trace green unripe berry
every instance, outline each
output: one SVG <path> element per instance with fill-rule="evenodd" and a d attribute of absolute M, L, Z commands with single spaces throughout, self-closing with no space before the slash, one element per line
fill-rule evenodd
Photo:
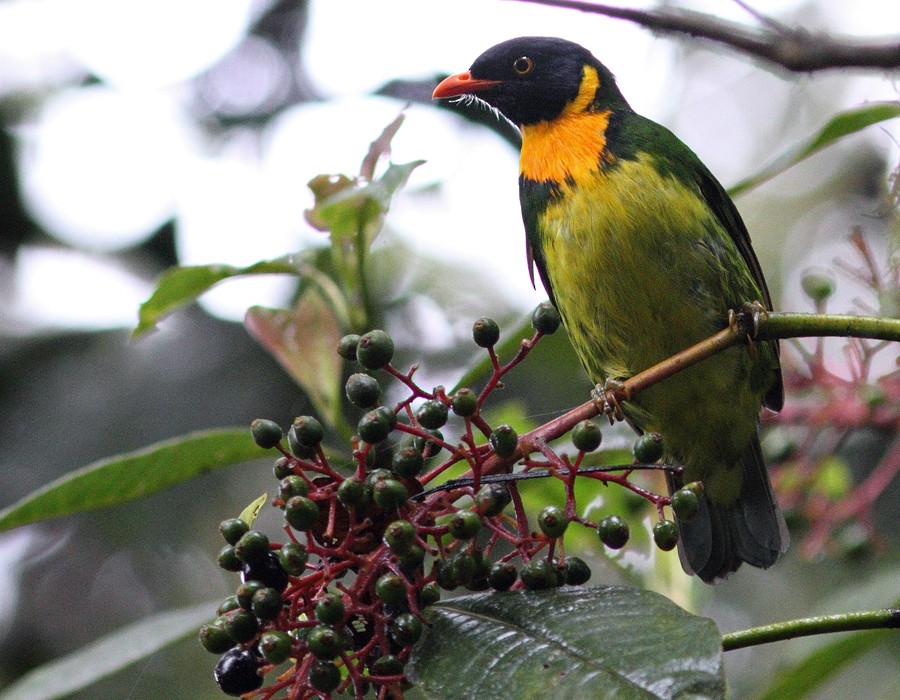
<path fill-rule="evenodd" d="M 281 611 L 283 603 L 280 593 L 273 588 L 265 587 L 254 593 L 251 603 L 251 611 L 261 620 L 271 620 L 276 618 Z"/>
<path fill-rule="evenodd" d="M 277 665 L 285 661 L 290 658 L 292 647 L 292 639 L 288 634 L 280 630 L 271 630 L 262 634 L 258 643 L 260 653 L 267 662 Z"/>
<path fill-rule="evenodd" d="M 238 557 L 234 545 L 225 545 L 220 551 L 217 560 L 218 566 L 227 571 L 237 572 L 242 569 L 244 562 Z"/>
<path fill-rule="evenodd" d="M 324 436 L 324 428 L 320 422 L 315 418 L 311 416 L 299 416 L 294 421 L 290 430 L 293 434 L 296 442 L 300 447 L 308 449 L 313 449 L 320 443 Z"/>
<path fill-rule="evenodd" d="M 821 303 L 827 300 L 834 292 L 835 281 L 833 276 L 829 272 L 822 270 L 806 270 L 801 279 L 801 285 L 804 292 L 816 303 Z"/>
<path fill-rule="evenodd" d="M 401 577 L 393 573 L 387 573 L 379 577 L 375 585 L 375 592 L 378 598 L 388 605 L 396 606 L 405 603 L 407 596 L 406 584 Z"/>
<path fill-rule="evenodd" d="M 269 540 L 267 536 L 260 531 L 250 530 L 243 534 L 240 538 L 234 545 L 235 553 L 240 560 L 246 563 L 251 563 L 262 560 L 269 553 Z"/>
<path fill-rule="evenodd" d="M 646 433 L 638 438 L 634 444 L 633 449 L 633 454 L 638 462 L 644 464 L 652 464 L 656 462 L 663 456 L 664 450 L 664 444 L 662 436 L 658 433 Z"/>
<path fill-rule="evenodd" d="M 246 610 L 251 610 L 253 596 L 260 590 L 266 588 L 265 584 L 256 580 L 249 580 L 238 586 L 236 593 L 236 598 L 240 607 Z"/>
<path fill-rule="evenodd" d="M 285 503 L 284 516 L 286 521 L 295 529 L 299 531 L 307 531 L 317 522 L 320 512 L 316 503 L 307 497 L 301 496 L 293 496 Z"/>
<path fill-rule="evenodd" d="M 232 648 L 235 644 L 225 627 L 225 621 L 220 618 L 212 623 L 201 626 L 199 633 L 199 639 L 201 644 L 207 651 L 217 654 L 221 654 Z"/>
<path fill-rule="evenodd" d="M 664 551 L 670 551 L 677 545 L 679 533 L 677 525 L 672 520 L 663 520 L 657 522 L 653 528 L 653 537 L 654 541 L 659 548 Z"/>
<path fill-rule="evenodd" d="M 381 407 L 365 414 L 360 420 L 357 427 L 357 432 L 361 439 L 370 444 L 377 444 L 385 440 L 388 436 L 393 428 L 392 422 L 389 416 L 381 409 L 387 407 Z M 394 413 L 394 426 L 396 423 L 396 416 Z M 388 411 L 393 412 L 388 407 Z"/>
<path fill-rule="evenodd" d="M 671 506 L 675 516 L 682 520 L 688 521 L 692 519 L 697 515 L 699 508 L 699 497 L 692 489 L 682 488 L 673 493 L 671 499 Z"/>
<path fill-rule="evenodd" d="M 217 614 L 222 615 L 232 610 L 238 609 L 240 606 L 236 595 L 231 595 L 224 599 L 217 609 Z"/>
<path fill-rule="evenodd" d="M 518 437 L 517 432 L 510 426 L 505 424 L 497 427 L 491 434 L 489 438 L 489 442 L 494 451 L 498 456 L 503 458 L 510 457 L 515 453 L 517 447 Z"/>
<path fill-rule="evenodd" d="M 390 629 L 390 634 L 392 639 L 401 646 L 412 646 L 421 636 L 424 628 L 421 620 L 412 613 L 402 613 L 393 620 Z"/>
<path fill-rule="evenodd" d="M 475 558 L 472 554 L 465 552 L 460 552 L 455 556 L 450 564 L 454 582 L 458 585 L 468 586 L 474 581 L 477 568 L 477 562 Z"/>
<path fill-rule="evenodd" d="M 395 554 L 402 555 L 408 552 L 414 543 L 416 534 L 414 526 L 409 521 L 403 520 L 398 520 L 389 524 L 385 530 L 383 538 L 385 542 Z"/>
<path fill-rule="evenodd" d="M 479 531 L 482 525 L 480 516 L 474 512 L 469 510 L 462 510 L 453 515 L 448 524 L 449 533 L 455 538 L 461 540 L 467 540 L 473 538 Z"/>
<path fill-rule="evenodd" d="M 340 651 L 343 646 L 344 641 L 339 633 L 332 627 L 325 625 L 318 625 L 309 630 L 306 639 L 310 652 L 314 654 L 318 659 L 325 660 L 334 658 Z"/>
<path fill-rule="evenodd" d="M 481 515 L 487 517 L 492 517 L 500 514 L 503 510 L 511 501 L 511 496 L 507 487 L 499 483 L 490 483 L 481 487 L 474 497 L 475 511 Z"/>
<path fill-rule="evenodd" d="M 478 409 L 477 394 L 469 388 L 461 388 L 455 392 L 451 398 L 451 405 L 455 414 L 463 418 L 475 415 Z"/>
<path fill-rule="evenodd" d="M 279 425 L 273 421 L 265 419 L 256 419 L 251 422 L 251 435 L 257 445 L 264 449 L 268 449 L 273 448 L 278 445 L 283 437 L 283 432 Z"/>
<path fill-rule="evenodd" d="M 378 370 L 389 364 L 393 357 L 394 351 L 394 343 L 391 337 L 382 330 L 372 330 L 360 337 L 356 349 L 356 358 L 364 368 L 371 370 Z"/>
<path fill-rule="evenodd" d="M 342 337 L 339 341 L 337 348 L 338 355 L 349 361 L 355 361 L 360 336 L 356 334 L 349 334 Z"/>
<path fill-rule="evenodd" d="M 441 597 L 439 585 L 435 582 L 431 582 L 422 586 L 418 594 L 418 600 L 420 607 L 425 607 L 437 603 Z"/>
<path fill-rule="evenodd" d="M 282 456 L 275 461 L 273 465 L 273 473 L 276 479 L 280 481 L 282 479 L 294 473 L 291 467 L 288 457 Z"/>
<path fill-rule="evenodd" d="M 428 459 L 437 455 L 442 450 L 443 436 L 440 430 L 434 429 L 427 429 L 424 431 L 432 437 L 426 438 L 419 436 L 415 436 L 413 440 L 413 446 L 422 454 L 424 459 Z"/>
<path fill-rule="evenodd" d="M 408 497 L 408 492 L 405 486 L 400 482 L 394 479 L 383 479 L 375 482 L 373 488 L 373 499 L 378 506 L 385 510 L 394 510 L 404 503 Z"/>
<path fill-rule="evenodd" d="M 561 323 L 561 318 L 557 309 L 548 301 L 538 305 L 532 315 L 532 325 L 535 330 L 546 335 L 551 335 L 557 331 Z"/>
<path fill-rule="evenodd" d="M 440 588 L 450 591 L 454 590 L 457 586 L 455 575 L 453 571 L 452 561 L 444 560 L 435 560 L 433 571 L 435 577 L 435 581 Z"/>
<path fill-rule="evenodd" d="M 600 446 L 602 439 L 602 433 L 599 425 L 593 421 L 589 420 L 585 420 L 578 423 L 573 430 L 572 435 L 573 445 L 579 450 L 583 452 L 591 452 L 595 450 Z"/>
<path fill-rule="evenodd" d="M 337 497 L 343 505 L 349 508 L 358 508 L 365 505 L 368 501 L 368 497 L 365 482 L 355 477 L 348 477 L 338 486 L 337 493 Z"/>
<path fill-rule="evenodd" d="M 511 562 L 508 561 L 504 562 L 498 562 L 491 566 L 488 577 L 488 580 L 491 587 L 498 591 L 504 591 L 509 589 L 515 582 L 518 577 L 518 572 L 515 566 Z"/>
<path fill-rule="evenodd" d="M 225 540 L 229 544 L 234 545 L 245 533 L 249 531 L 249 525 L 243 520 L 239 518 L 231 518 L 221 522 L 219 526 L 219 530 Z"/>
<path fill-rule="evenodd" d="M 477 346 L 485 348 L 493 347 L 499 339 L 500 331 L 498 324 L 493 319 L 485 317 L 477 320 L 473 325 L 473 338 Z"/>
<path fill-rule="evenodd" d="M 359 408 L 366 409 L 370 408 L 380 400 L 381 394 L 381 387 L 376 379 L 366 374 L 361 373 L 357 373 L 350 376 L 347 381 L 345 387 L 346 395 L 351 404 Z"/>
<path fill-rule="evenodd" d="M 292 542 L 288 542 L 281 547 L 277 553 L 278 560 L 282 567 L 289 575 L 296 576 L 302 576 L 305 572 L 308 559 L 308 553 L 305 547 L 298 543 Z"/>
<path fill-rule="evenodd" d="M 310 684 L 316 689 L 324 693 L 330 693 L 337 688 L 341 681 L 341 673 L 338 667 L 332 661 L 317 661 L 311 666 L 308 676 Z"/>
<path fill-rule="evenodd" d="M 412 478 L 420 474 L 425 462 L 422 453 L 413 445 L 405 445 L 400 447 L 394 455 L 392 462 L 392 470 L 400 476 Z"/>
<path fill-rule="evenodd" d="M 444 426 L 447 422 L 449 409 L 443 402 L 434 399 L 425 401 L 417 410 L 415 415 L 416 419 L 421 426 L 427 429 L 438 429 Z"/>
<path fill-rule="evenodd" d="M 365 484 L 368 490 L 373 490 L 376 483 L 388 479 L 393 479 L 394 475 L 392 472 L 386 469 L 375 469 L 367 473 Z"/>
<path fill-rule="evenodd" d="M 404 669 L 403 662 L 398 658 L 392 654 L 387 654 L 376 659 L 369 667 L 371 674 L 378 676 L 397 676 L 402 674 Z"/>
<path fill-rule="evenodd" d="M 334 625 L 342 622 L 345 612 L 345 606 L 340 596 L 332 593 L 326 593 L 316 602 L 314 610 L 316 619 L 320 622 L 324 624 Z"/>
<path fill-rule="evenodd" d="M 259 626 L 256 616 L 246 610 L 240 609 L 228 613 L 220 618 L 224 620 L 224 628 L 233 641 L 239 644 L 247 642 L 254 638 L 258 632 Z"/>
<path fill-rule="evenodd" d="M 597 530 L 598 536 L 604 545 L 612 549 L 620 549 L 626 545 L 630 535 L 630 531 L 627 522 L 617 515 L 611 515 L 604 518 L 599 522 Z"/>
<path fill-rule="evenodd" d="M 520 574 L 522 581 L 526 588 L 533 590 L 543 590 L 557 587 L 558 582 L 556 569 L 553 564 L 544 557 L 540 557 L 531 560 L 523 567 Z"/>
<path fill-rule="evenodd" d="M 590 568 L 584 560 L 575 556 L 568 556 L 565 563 L 564 576 L 565 583 L 569 585 L 582 585 L 590 579 L 592 573 Z"/>
<path fill-rule="evenodd" d="M 540 529 L 547 537 L 554 538 L 562 537 L 566 530 L 569 524 L 569 520 L 562 508 L 555 506 L 547 506 L 540 511 L 538 518 L 538 524 Z"/>
<path fill-rule="evenodd" d="M 286 477 L 279 482 L 279 494 L 282 500 L 286 501 L 295 496 L 307 496 L 309 491 L 309 487 L 306 481 L 301 477 L 293 474 Z"/>

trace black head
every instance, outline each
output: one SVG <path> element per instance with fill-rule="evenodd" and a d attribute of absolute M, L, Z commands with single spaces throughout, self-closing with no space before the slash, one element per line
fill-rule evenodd
<path fill-rule="evenodd" d="M 562 39 L 543 37 L 522 37 L 501 43 L 489 49 L 476 59 L 468 72 L 449 77 L 436 88 L 433 96 L 437 98 L 461 95 L 474 95 L 495 108 L 516 124 L 528 125 L 553 119 L 561 114 L 566 105 L 578 95 L 586 64 L 597 71 L 600 83 L 593 106 L 598 109 L 627 107 L 611 73 L 584 47 Z"/>

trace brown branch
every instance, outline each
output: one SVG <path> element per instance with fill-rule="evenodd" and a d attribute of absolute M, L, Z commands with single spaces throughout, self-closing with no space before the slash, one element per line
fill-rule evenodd
<path fill-rule="evenodd" d="M 683 35 L 719 43 L 795 72 L 809 72 L 839 68 L 894 69 L 900 67 L 900 36 L 863 39 L 841 35 L 833 35 L 785 26 L 768 20 L 758 29 L 703 13 L 677 8 L 650 10 L 614 7 L 584 0 L 519 0 L 519 1 L 577 10 L 629 21 L 661 34 Z"/>

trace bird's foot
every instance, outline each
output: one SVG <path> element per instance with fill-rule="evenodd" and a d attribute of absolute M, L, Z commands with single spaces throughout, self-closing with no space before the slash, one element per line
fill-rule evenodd
<path fill-rule="evenodd" d="M 607 379 L 602 385 L 597 384 L 591 393 L 591 397 L 602 413 L 607 416 L 611 424 L 624 418 L 620 403 L 622 401 L 631 398 L 631 392 L 623 381 L 615 379 Z"/>
<path fill-rule="evenodd" d="M 760 319 L 766 315 L 768 311 L 764 305 L 758 301 L 755 301 L 744 304 L 736 310 L 729 310 L 729 328 L 736 334 L 740 333 L 745 335 L 748 349 L 751 354 L 755 354 L 756 350 L 754 340 L 758 334 Z"/>

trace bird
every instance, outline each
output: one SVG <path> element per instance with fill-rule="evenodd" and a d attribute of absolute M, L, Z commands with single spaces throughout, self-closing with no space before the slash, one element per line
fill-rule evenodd
<path fill-rule="evenodd" d="M 499 43 L 478 56 L 467 71 L 447 77 L 434 88 L 433 99 L 453 98 L 487 107 L 513 123 L 521 133 L 519 189 L 529 272 L 534 285 L 534 266 L 580 360 L 597 388 L 622 381 L 727 327 L 730 312 L 753 301 L 770 311 L 773 304 L 746 227 L 726 190 L 694 152 L 667 128 L 634 112 L 622 94 L 611 71 L 586 48 L 562 38 L 521 37 Z M 664 460 L 682 466 L 682 472 L 667 475 L 670 493 L 696 481 L 703 484 L 697 513 L 692 519 L 677 518 L 681 566 L 709 584 L 731 575 L 743 563 L 768 569 L 787 548 L 790 537 L 774 497 L 758 434 L 761 408 L 778 411 L 785 401 L 777 340 L 733 346 L 620 402 L 623 417 L 639 433 L 660 433 L 665 446 Z"/>

